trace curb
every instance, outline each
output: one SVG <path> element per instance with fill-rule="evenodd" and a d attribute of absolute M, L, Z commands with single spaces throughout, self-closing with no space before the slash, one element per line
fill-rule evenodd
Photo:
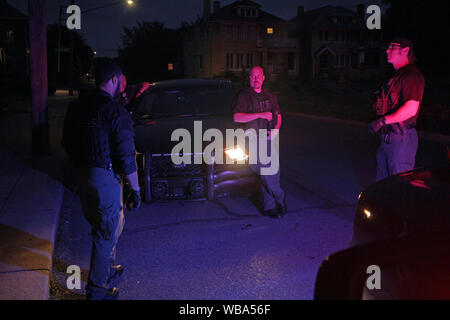
<path fill-rule="evenodd" d="M 345 125 L 355 126 L 362 127 L 366 127 L 368 124 L 362 121 L 348 120 L 330 117 L 303 113 L 288 111 L 283 111 L 284 114 L 293 116 L 297 116 L 311 119 L 331 122 L 335 123 L 339 123 Z M 423 139 L 444 142 L 450 142 L 450 136 L 442 134 L 429 132 L 425 131 L 418 131 L 419 137 Z"/>
<path fill-rule="evenodd" d="M 6 164 L 12 165 L 14 160 L 24 167 L 13 185 L 9 184 L 11 190 L 2 207 L 0 222 L 0 300 L 49 300 L 50 281 L 52 273 L 53 253 L 59 220 L 63 203 L 64 188 L 62 183 L 39 171 L 31 168 L 24 164 L 23 160 L 2 148 L 0 154 L 7 159 Z M 4 180 L 5 176 L 1 175 L 0 180 Z M 8 170 L 7 166 L 2 169 Z"/>

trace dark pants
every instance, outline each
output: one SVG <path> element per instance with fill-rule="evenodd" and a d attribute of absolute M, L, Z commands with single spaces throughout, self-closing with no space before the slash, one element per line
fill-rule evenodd
<path fill-rule="evenodd" d="M 282 206 L 284 204 L 285 194 L 280 185 L 280 169 L 278 168 L 275 173 L 271 174 L 261 174 L 261 168 L 268 168 L 274 163 L 270 163 L 265 165 L 261 163 L 259 156 L 256 164 L 250 164 L 251 170 L 260 176 L 260 188 L 261 204 L 264 211 L 272 209 L 276 209 L 278 205 Z M 273 159 L 276 157 L 279 159 L 279 155 L 278 150 L 274 150 L 275 154 L 271 154 L 271 141 L 267 140 L 267 155 Z M 258 151 L 260 146 L 258 142 Z M 278 163 L 279 166 L 279 160 Z"/>
<path fill-rule="evenodd" d="M 124 217 L 122 203 L 122 188 L 120 176 L 115 175 L 113 171 L 100 168 L 93 168 L 80 175 L 80 197 L 85 217 L 92 226 L 92 247 L 89 274 L 86 289 L 87 298 L 92 300 L 101 299 L 105 294 L 108 289 L 108 278 L 110 277 L 111 267 L 115 262 L 115 255 L 116 245 L 123 229 L 124 223 Z"/>
<path fill-rule="evenodd" d="M 418 137 L 416 129 L 408 129 L 403 135 L 399 134 L 391 134 L 390 138 L 385 136 L 383 133 L 381 136 L 381 142 L 377 152 L 377 173 L 376 180 L 378 181 L 395 174 L 413 169 L 415 164 L 415 158 L 418 147 Z"/>

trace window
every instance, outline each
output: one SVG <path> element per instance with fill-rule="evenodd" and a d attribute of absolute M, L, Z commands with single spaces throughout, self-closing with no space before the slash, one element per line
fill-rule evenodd
<path fill-rule="evenodd" d="M 288 70 L 295 70 L 295 54 L 291 52 L 289 53 L 288 54 Z"/>
<path fill-rule="evenodd" d="M 237 26 L 236 31 L 236 40 L 240 41 L 244 40 L 244 28 L 241 24 L 240 26 Z"/>
<path fill-rule="evenodd" d="M 242 68 L 243 66 L 243 54 L 238 53 L 237 55 L 236 53 L 236 61 L 235 61 L 236 63 L 235 68 L 238 69 Z"/>
<path fill-rule="evenodd" d="M 226 39 L 227 40 L 233 40 L 233 26 L 229 25 L 225 27 Z"/>
<path fill-rule="evenodd" d="M 10 27 L 3 29 L 3 38 L 5 43 L 10 44 L 14 41 L 14 30 Z"/>
<path fill-rule="evenodd" d="M 319 40 L 322 41 L 328 41 L 328 31 L 324 31 L 322 30 L 320 31 L 319 32 Z"/>
<path fill-rule="evenodd" d="M 233 67 L 233 54 L 231 53 L 227 53 L 226 56 L 226 68 L 228 69 L 232 69 Z"/>
<path fill-rule="evenodd" d="M 199 69 L 203 69 L 203 59 L 202 55 L 199 55 L 198 58 L 199 65 Z"/>
<path fill-rule="evenodd" d="M 250 53 L 246 55 L 246 67 L 250 68 L 254 66 L 253 59 L 253 54 Z"/>
<path fill-rule="evenodd" d="M 273 27 L 268 27 L 267 30 L 267 34 L 273 34 L 274 32 Z"/>
<path fill-rule="evenodd" d="M 247 40 L 255 40 L 255 27 L 253 26 L 247 26 Z"/>

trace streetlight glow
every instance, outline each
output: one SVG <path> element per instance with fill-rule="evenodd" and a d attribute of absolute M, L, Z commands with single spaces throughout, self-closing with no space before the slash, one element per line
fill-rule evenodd
<path fill-rule="evenodd" d="M 132 0 L 128 0 L 127 3 L 129 5 L 133 5 L 134 3 L 134 1 Z"/>

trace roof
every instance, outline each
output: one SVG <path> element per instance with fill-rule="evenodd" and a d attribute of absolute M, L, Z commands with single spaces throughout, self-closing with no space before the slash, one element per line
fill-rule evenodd
<path fill-rule="evenodd" d="M 236 21 L 264 23 L 282 23 L 286 21 L 276 16 L 264 11 L 260 9 L 261 5 L 255 2 L 248 0 L 239 0 L 221 8 L 217 12 L 210 14 L 210 21 Z M 259 13 L 257 17 L 246 17 L 238 15 L 235 9 L 241 6 L 257 8 Z"/>
<path fill-rule="evenodd" d="M 28 17 L 12 6 L 5 0 L 0 0 L 0 20 L 16 20 L 27 21 Z"/>
<path fill-rule="evenodd" d="M 156 82 L 152 84 L 152 88 L 169 88 L 180 87 L 178 88 L 187 87 L 203 87 L 208 86 L 225 88 L 226 87 L 232 87 L 232 83 L 228 80 L 210 79 L 202 79 L 198 78 L 196 79 L 181 79 L 161 81 Z"/>
<path fill-rule="evenodd" d="M 318 27 L 331 27 L 333 28 L 342 26 L 349 27 L 355 27 L 359 28 L 363 26 L 363 22 L 359 19 L 357 13 L 349 9 L 345 8 L 341 6 L 325 6 L 320 8 L 308 11 L 306 11 L 302 14 L 297 16 L 290 20 L 290 22 L 295 23 L 297 27 L 303 28 Z M 329 18 L 336 16 L 348 17 L 356 20 L 353 22 L 345 23 L 341 22 L 335 22 Z"/>

